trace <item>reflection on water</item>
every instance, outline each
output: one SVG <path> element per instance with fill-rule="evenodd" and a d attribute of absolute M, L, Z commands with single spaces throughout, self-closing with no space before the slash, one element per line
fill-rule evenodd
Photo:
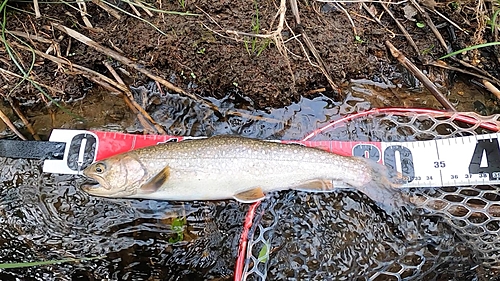
<path fill-rule="evenodd" d="M 0 271 L 0 280 L 10 280 L 14 278 L 43 280 L 199 280 L 203 279 L 228 280 L 232 278 L 241 227 L 248 206 L 233 201 L 213 202 L 165 202 L 150 200 L 125 200 L 96 198 L 83 193 L 78 187 L 85 180 L 80 177 L 41 173 L 42 161 L 17 160 L 0 158 L 0 220 L 3 227 L 0 231 L 0 262 L 19 262 L 81 257 L 106 256 L 99 260 L 22 269 Z M 360 276 L 376 278 L 379 271 L 412 263 L 403 258 L 426 260 L 410 268 L 410 272 L 402 274 L 410 279 L 421 280 L 423 272 L 451 270 L 450 276 L 472 277 L 474 271 L 467 251 L 460 252 L 460 243 L 450 229 L 428 218 L 418 218 L 402 213 L 395 217 L 389 216 L 375 206 L 366 196 L 353 192 L 316 195 L 293 192 L 281 192 L 272 197 L 264 206 L 264 216 L 279 216 L 279 223 L 275 233 L 269 265 L 270 280 L 297 279 L 311 279 L 322 280 L 333 278 L 351 280 Z M 357 84 L 342 102 L 335 102 L 324 96 L 309 99 L 303 98 L 298 102 L 283 108 L 260 110 L 255 109 L 252 102 L 235 92 L 220 100 L 209 99 L 222 110 L 216 113 L 183 97 L 162 94 L 151 84 L 146 87 L 133 89 L 140 104 L 145 104 L 151 115 L 173 135 L 205 136 L 232 134 L 263 139 L 301 139 L 313 130 L 347 114 L 387 104 L 394 98 L 394 88 L 376 91 L 367 86 Z M 91 112 L 85 112 L 87 123 L 82 125 L 89 129 L 114 130 L 140 133 L 141 127 L 117 99 L 101 104 L 88 98 L 85 102 L 96 105 Z M 36 129 L 43 130 L 54 127 L 74 128 L 80 125 L 63 114 L 56 120 L 42 114 L 34 116 Z M 411 93 L 404 104 L 415 106 L 430 106 L 431 100 L 419 97 L 425 94 Z M 181 227 L 182 241 L 171 243 L 179 237 L 179 229 L 172 229 L 173 221 L 184 218 L 186 222 Z M 327 138 L 357 138 L 350 130 L 339 136 L 326 135 Z M 355 129 L 362 131 L 371 130 L 361 122 Z M 1 136 L 12 136 L 4 128 Z M 405 132 L 389 131 L 397 135 Z"/>

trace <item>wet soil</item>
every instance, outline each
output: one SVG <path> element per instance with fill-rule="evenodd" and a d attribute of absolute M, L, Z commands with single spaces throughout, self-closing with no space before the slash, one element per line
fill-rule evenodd
<path fill-rule="evenodd" d="M 121 19 L 116 19 L 93 3 L 86 4 L 92 28 L 86 28 L 80 15 L 68 5 L 56 3 L 41 4 L 42 19 L 35 19 L 30 13 L 32 6 L 25 3 L 9 2 L 14 7 L 25 11 L 10 9 L 7 30 L 27 32 L 55 42 L 60 55 L 75 63 L 112 77 L 102 63 L 110 61 L 128 85 L 135 86 L 145 85 L 150 81 L 147 77 L 112 60 L 104 54 L 69 37 L 50 25 L 52 21 L 73 28 L 104 46 L 113 49 L 185 90 L 206 97 L 222 98 L 230 91 L 242 93 L 254 103 L 257 108 L 280 107 L 299 101 L 300 97 L 313 97 L 321 93 L 338 101 L 344 99 L 343 86 L 353 79 L 366 79 L 407 89 L 423 89 L 422 85 L 398 65 L 388 52 L 384 43 L 387 39 L 424 71 L 446 94 L 457 80 L 456 73 L 422 65 L 448 53 L 440 45 L 427 25 L 421 26 L 423 19 L 418 15 L 412 16 L 409 3 L 388 6 L 416 42 L 420 52 L 413 49 L 380 4 L 368 2 L 367 6 L 380 18 L 380 25 L 361 8 L 362 3 L 347 3 L 342 5 L 352 18 L 356 33 L 344 11 L 336 4 L 311 1 L 298 1 L 301 24 L 297 26 L 290 8 L 286 12 L 286 25 L 281 33 L 285 52 L 281 54 L 273 39 L 230 34 L 228 30 L 250 33 L 268 34 L 275 30 L 278 22 L 276 17 L 279 1 L 236 2 L 232 1 L 170 1 L 150 3 L 166 11 L 190 12 L 197 15 L 177 15 L 154 13 L 152 18 L 142 11 L 143 21 L 121 12 Z M 474 44 L 481 27 L 471 11 L 474 2 L 454 3 L 421 3 L 434 7 L 470 33 L 465 34 L 429 10 L 432 19 L 453 51 Z M 58 100 L 68 102 L 84 97 L 97 85 L 80 75 L 72 75 L 70 67 L 65 73 L 53 62 L 37 57 L 33 70 L 36 80 L 54 88 L 49 93 Z M 495 49 L 491 47 L 464 54 L 460 57 L 495 76 L 499 69 Z M 1 86 L 2 94 L 21 99 L 21 104 L 31 101 L 42 103 L 43 97 L 27 82 L 18 87 Z M 332 89 L 314 59 L 300 35 L 299 30 L 304 30 L 323 60 L 327 71 L 340 88 Z M 0 62 L 4 68 L 17 73 L 13 62 L 9 60 L 4 48 L 0 50 L 6 59 Z M 35 49 L 46 51 L 51 45 L 35 40 L 27 40 Z M 5 75 L 0 77 L 2 84 L 14 86 L 18 79 Z M 126 2 L 113 3 L 119 8 L 132 13 Z M 490 32 L 481 32 L 481 39 L 495 41 Z M 29 53 L 16 50 L 25 55 L 25 66 L 30 60 Z M 402 106 L 401 100 L 394 100 L 389 106 Z M 155 30 L 147 21 L 155 26 L 165 34 Z M 466 82 L 472 77 L 465 77 Z"/>

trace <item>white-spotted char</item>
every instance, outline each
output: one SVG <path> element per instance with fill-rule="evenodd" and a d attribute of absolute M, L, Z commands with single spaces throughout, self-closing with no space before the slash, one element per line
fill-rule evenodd
<path fill-rule="evenodd" d="M 193 200 L 221 200 L 233 198 L 241 202 L 250 203 L 263 199 L 267 192 L 279 190 L 294 189 L 316 192 L 332 191 L 337 188 L 352 188 L 360 190 L 373 200 L 387 206 L 399 206 L 405 203 L 397 189 L 397 176 L 389 173 L 385 166 L 363 158 L 342 156 L 314 148 L 293 144 L 288 144 L 228 136 L 220 136 L 210 138 L 184 141 L 177 143 L 167 143 L 141 149 L 114 156 L 94 163 L 84 170 L 83 174 L 96 180 L 99 185 L 85 185 L 81 188 L 93 195 L 106 197 L 188 201 Z"/>

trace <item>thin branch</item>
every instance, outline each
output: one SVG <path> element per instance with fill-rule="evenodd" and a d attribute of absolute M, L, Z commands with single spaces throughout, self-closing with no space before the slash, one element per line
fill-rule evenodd
<path fill-rule="evenodd" d="M 457 111 L 451 103 L 435 86 L 414 64 L 410 61 L 398 50 L 388 41 L 384 41 L 386 45 L 389 49 L 394 58 L 395 58 L 416 77 L 435 97 L 448 111 Z"/>
<path fill-rule="evenodd" d="M 416 44 L 412 38 L 401 23 L 398 21 L 392 12 L 385 3 L 381 3 L 382 6 L 388 14 L 389 14 L 405 37 L 410 44 L 415 50 L 418 56 L 420 53 L 420 52 Z"/>
<path fill-rule="evenodd" d="M 448 18 L 438 11 L 434 9 L 431 9 L 426 7 L 426 9 L 428 9 L 432 11 L 442 18 L 447 21 L 456 28 L 468 35 L 468 32 L 460 27 L 459 25 L 454 22 L 450 19 Z"/>
<path fill-rule="evenodd" d="M 7 116 L 4 113 L 0 108 L 0 119 L 16 134 L 19 138 L 23 140 L 27 140 L 17 129 Z"/>
<path fill-rule="evenodd" d="M 292 9 L 294 15 L 297 22 L 297 27 L 298 31 L 301 35 L 306 45 L 312 54 L 315 58 L 318 64 L 319 68 L 327 80 L 331 88 L 336 91 L 341 95 L 342 94 L 339 87 L 336 84 L 331 77 L 326 68 L 326 64 L 325 64 L 316 48 L 305 32 L 304 28 L 300 24 L 300 14 L 298 10 L 296 0 L 290 0 L 292 7 L 297 7 Z"/>
<path fill-rule="evenodd" d="M 36 141 L 37 140 L 41 140 L 41 139 L 34 129 L 31 124 L 26 117 L 22 112 L 19 107 L 18 102 L 10 98 L 9 97 L 9 102 L 12 108 L 16 114 L 22 121 L 27 129 Z"/>
<path fill-rule="evenodd" d="M 384 27 L 385 27 L 382 23 L 379 18 L 376 17 L 376 16 L 370 8 L 364 3 L 362 3 L 362 6 L 367 13 L 380 25 Z"/>
<path fill-rule="evenodd" d="M 488 80 L 489 81 L 498 84 L 496 85 L 500 85 L 500 80 L 496 79 L 492 79 L 491 77 L 485 76 L 460 68 L 448 65 L 446 62 L 439 60 L 438 61 L 424 64 L 425 65 L 429 65 L 446 69 L 453 71 L 462 73 L 476 77 L 480 79 Z"/>
<path fill-rule="evenodd" d="M 424 20 L 436 37 L 440 43 L 442 47 L 445 52 L 448 52 L 448 47 L 444 40 L 444 39 L 441 34 L 436 27 L 426 11 L 422 8 L 416 0 L 410 0 L 413 6 L 414 6 L 424 19 Z"/>
<path fill-rule="evenodd" d="M 482 82 L 485 87 L 493 94 L 498 98 L 496 99 L 500 99 L 500 90 L 487 80 L 483 79 Z"/>
<path fill-rule="evenodd" d="M 86 26 L 86 27 L 90 28 L 94 28 L 87 17 L 88 13 L 87 12 L 87 8 L 85 2 L 82 0 L 76 0 L 78 6 L 80 11 L 81 16 Z"/>
<path fill-rule="evenodd" d="M 110 7 L 105 3 L 104 3 L 100 0 L 92 0 L 92 2 L 104 10 L 117 19 L 121 19 L 120 13 L 119 13 L 111 7 Z"/>
<path fill-rule="evenodd" d="M 124 87 L 127 90 L 123 92 L 130 101 L 130 102 L 136 110 L 142 114 L 147 120 L 153 124 L 157 131 L 161 134 L 167 134 L 165 130 L 156 122 L 154 120 L 135 100 L 132 93 L 109 63 L 105 61 L 104 64 L 106 67 L 110 72 L 118 83 Z"/>
<path fill-rule="evenodd" d="M 61 90 L 55 88 L 39 82 L 37 81 L 36 83 L 41 86 L 53 92 L 59 93 L 61 94 L 65 94 L 65 92 Z M 20 75 L 4 69 L 2 68 L 0 68 L 0 73 L 6 74 L 10 76 L 17 77 L 15 78 L 23 79 L 24 77 Z M 35 80 L 33 78 L 29 77 L 31 80 Z"/>
<path fill-rule="evenodd" d="M 41 13 L 40 12 L 38 0 L 33 0 L 33 2 L 35 13 L 35 18 L 37 18 L 37 19 L 41 17 Z"/>
<path fill-rule="evenodd" d="M 169 82 L 145 69 L 144 67 L 123 56 L 117 52 L 101 45 L 89 38 L 78 32 L 74 30 L 59 24 L 53 22 L 53 26 L 64 32 L 75 39 L 97 50 L 130 67 L 133 68 L 149 77 L 154 80 L 159 82 L 166 87 L 171 90 L 177 93 L 187 96 L 196 101 L 201 101 L 199 98 L 175 86 Z"/>
<path fill-rule="evenodd" d="M 342 3 L 335 3 L 346 15 L 348 19 L 351 24 L 353 30 L 354 36 L 358 36 L 356 28 L 354 23 L 349 13 L 341 4 Z M 293 0 L 291 1 L 295 1 L 297 0 Z"/>

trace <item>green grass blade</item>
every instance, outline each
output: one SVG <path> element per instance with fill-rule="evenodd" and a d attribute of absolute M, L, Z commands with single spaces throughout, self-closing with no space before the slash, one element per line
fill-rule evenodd
<path fill-rule="evenodd" d="M 0 269 L 9 269 L 18 268 L 31 267 L 47 265 L 70 262 L 76 262 L 92 260 L 105 258 L 105 256 L 98 256 L 100 257 L 80 258 L 73 258 L 57 260 L 42 261 L 34 262 L 9 263 L 6 263 L 0 264 Z"/>
<path fill-rule="evenodd" d="M 498 16 L 499 12 L 500 14 L 500 9 L 499 9 L 497 10 L 496 10 L 492 17 L 491 22 L 491 31 L 493 35 L 495 30 L 495 29 L 497 25 L 496 24 L 496 20 Z"/>
<path fill-rule="evenodd" d="M 480 48 L 492 46 L 496 45 L 500 45 L 500 42 L 490 42 L 488 43 L 487 43 L 476 45 L 459 50 L 446 55 L 439 58 L 440 59 L 444 59 L 449 57 L 454 56 L 463 52 L 472 50 Z"/>

